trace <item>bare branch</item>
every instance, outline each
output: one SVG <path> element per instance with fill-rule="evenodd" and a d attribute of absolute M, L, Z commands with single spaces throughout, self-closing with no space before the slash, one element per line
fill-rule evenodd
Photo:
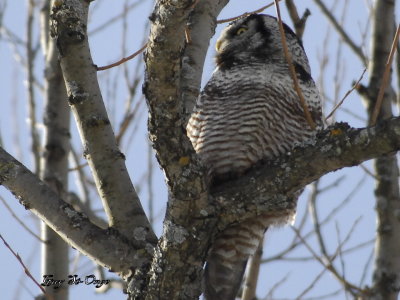
<path fill-rule="evenodd" d="M 244 13 L 238 16 L 226 19 L 218 20 L 217 23 L 219 24 L 224 23 L 231 22 L 240 18 L 243 18 L 247 16 L 252 14 L 259 13 L 270 7 L 274 5 L 274 2 L 271 3 L 260 8 L 256 10 L 249 12 Z M 282 0 L 277 0 L 280 1 Z"/>
<path fill-rule="evenodd" d="M 291 154 L 284 159 L 280 159 L 256 169 L 239 179 L 225 183 L 213 189 L 212 193 L 217 202 L 222 206 L 229 199 L 229 207 L 222 207 L 224 217 L 220 222 L 226 223 L 243 220 L 252 216 L 252 214 L 247 215 L 247 211 L 257 210 L 258 213 L 275 212 L 284 214 L 286 210 L 296 205 L 290 199 L 289 195 L 327 173 L 344 167 L 357 165 L 366 160 L 397 151 L 400 144 L 400 122 L 400 118 L 393 118 L 388 120 L 380 122 L 378 126 L 358 129 L 354 129 L 343 123 L 339 123 L 320 134 L 315 144 L 293 150 Z M 237 219 L 240 213 L 240 220 Z"/>
<path fill-rule="evenodd" d="M 96 68 L 93 64 L 89 48 L 86 29 L 89 1 L 67 0 L 54 9 L 52 17 L 53 21 L 52 30 L 56 39 L 61 58 L 60 62 L 71 107 L 77 121 L 81 137 L 85 142 L 85 155 L 94 176 L 96 185 L 102 199 L 111 227 L 117 229 L 128 238 L 137 238 L 137 230 L 141 231 L 151 240 L 155 243 L 156 237 L 150 226 L 128 174 L 125 163 L 125 157 L 119 149 L 103 102 L 96 76 Z"/>
<path fill-rule="evenodd" d="M 43 240 L 35 233 L 19 218 L 17 216 L 13 211 L 9 205 L 7 203 L 4 198 L 0 196 L 0 200 L 6 208 L 10 213 L 13 218 L 30 234 L 38 240 L 43 243 L 46 242 Z"/>
<path fill-rule="evenodd" d="M 328 129 L 321 134 L 315 144 L 296 149 L 291 154 L 266 165 L 254 169 L 240 179 L 225 183 L 215 188 L 212 193 L 214 201 L 205 201 L 201 209 L 195 219 L 190 219 L 191 226 L 187 230 L 194 230 L 192 239 L 192 233 L 179 232 L 182 228 L 170 223 L 172 238 L 169 242 L 177 247 L 182 244 L 187 247 L 206 233 L 210 235 L 210 227 L 217 227 L 222 230 L 234 222 L 239 222 L 265 212 L 277 212 L 284 215 L 295 205 L 287 196 L 326 173 L 345 166 L 352 166 L 370 158 L 390 153 L 400 149 L 400 117 L 381 122 L 373 128 L 353 129 L 340 124 Z M 102 265 L 119 272 L 126 272 L 129 266 L 141 264 L 148 260 L 147 255 L 141 256 L 138 250 L 145 248 L 148 242 L 133 240 L 131 245 L 114 231 L 102 230 L 90 223 L 85 216 L 74 211 L 72 207 L 65 203 L 23 166 L 11 158 L 5 151 L 0 150 L 0 182 L 20 198 L 21 203 L 30 209 L 67 240 L 70 244 Z M 206 251 L 199 253 L 191 253 L 188 255 L 201 255 L 204 260 Z M 223 205 L 229 199 L 230 206 Z M 28 192 L 26 185 L 31 187 Z M 201 268 L 201 264 L 195 268 Z"/>
<path fill-rule="evenodd" d="M 36 174 L 39 174 L 40 170 L 40 139 L 39 134 L 37 128 L 36 111 L 36 107 L 34 87 L 34 62 L 36 54 L 33 44 L 33 31 L 34 13 L 35 3 L 33 0 L 29 0 L 28 5 L 27 30 L 26 29 L 27 39 L 26 45 L 27 63 L 27 75 L 28 93 L 29 113 L 29 117 L 32 142 L 32 152 L 34 159 L 34 166 Z"/>
<path fill-rule="evenodd" d="M 293 81 L 294 88 L 299 98 L 300 103 L 303 109 L 305 117 L 309 126 L 310 126 L 313 131 L 316 127 L 314 120 L 313 120 L 309 111 L 303 95 L 299 86 L 299 85 L 295 69 L 292 62 L 292 59 L 289 53 L 285 36 L 279 7 L 279 1 L 275 0 L 274 0 L 277 14 L 278 18 L 279 27 L 284 53 L 290 71 L 291 77 Z"/>
<path fill-rule="evenodd" d="M 296 6 L 293 1 L 294 0 L 286 0 L 285 2 L 291 19 L 294 25 L 295 31 L 299 39 L 302 39 L 304 31 L 307 18 L 309 17 L 311 13 L 307 8 L 300 19 Z"/>
<path fill-rule="evenodd" d="M 395 52 L 397 47 L 399 35 L 400 33 L 400 26 L 399 24 L 396 30 L 396 31 L 388 58 L 385 67 L 385 69 L 382 80 L 378 95 L 373 112 L 371 118 L 370 125 L 375 125 L 379 113 L 382 105 L 384 94 L 388 84 L 390 72 L 391 72 L 391 67 L 394 55 Z"/>
<path fill-rule="evenodd" d="M 145 43 L 141 48 L 129 56 L 122 59 L 114 63 L 104 66 L 101 67 L 97 67 L 97 71 L 101 71 L 106 70 L 112 68 L 116 66 L 118 66 L 132 59 L 145 50 L 147 46 L 147 43 Z"/>
<path fill-rule="evenodd" d="M 18 199 L 23 206 L 28 209 L 42 220 L 61 236 L 69 244 L 100 265 L 123 275 L 127 275 L 131 273 L 130 267 L 139 266 L 148 261 L 148 257 L 146 253 L 138 252 L 139 249 L 151 246 L 152 240 L 140 239 L 133 239 L 129 241 L 122 235 L 112 228 L 104 230 L 92 224 L 85 215 L 74 210 L 72 206 L 63 201 L 60 197 L 36 176 L 4 150 L 0 147 L 0 183 L 14 194 L 18 195 Z"/>
<path fill-rule="evenodd" d="M 21 258 L 11 247 L 6 241 L 0 233 L 0 238 L 3 242 L 5 245 L 10 251 L 17 259 L 24 269 L 25 274 L 35 283 L 35 285 L 39 287 L 44 294 L 45 292 L 45 291 L 43 287 L 39 284 L 28 269 L 23 262 Z M 50 297 L 49 300 L 51 299 Z"/>
<path fill-rule="evenodd" d="M 135 2 L 131 3 L 125 7 L 124 8 L 122 12 L 109 19 L 102 24 L 93 29 L 89 32 L 90 37 L 91 36 L 100 32 L 104 29 L 116 22 L 120 20 L 122 17 L 141 4 L 145 3 L 143 2 L 145 1 L 138 0 Z"/>
<path fill-rule="evenodd" d="M 314 0 L 318 7 L 319 6 L 323 13 L 328 19 L 339 34 L 343 40 L 354 52 L 361 60 L 365 67 L 366 65 L 367 67 L 368 62 L 361 48 L 362 47 L 357 46 L 349 36 L 338 22 L 331 12 L 325 5 L 321 0 Z"/>
<path fill-rule="evenodd" d="M 328 115 L 325 119 L 326 120 L 328 120 L 335 112 L 344 102 L 346 98 L 350 95 L 353 90 L 357 88 L 364 75 L 366 71 L 366 68 L 365 68 L 360 77 L 350 90 L 346 92 L 346 93 L 342 99 L 334 108 Z"/>

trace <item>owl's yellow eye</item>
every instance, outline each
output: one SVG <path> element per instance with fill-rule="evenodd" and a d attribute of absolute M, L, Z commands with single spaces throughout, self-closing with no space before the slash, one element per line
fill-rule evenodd
<path fill-rule="evenodd" d="M 247 31 L 248 29 L 244 27 L 239 28 L 236 32 L 236 35 L 240 35 Z"/>

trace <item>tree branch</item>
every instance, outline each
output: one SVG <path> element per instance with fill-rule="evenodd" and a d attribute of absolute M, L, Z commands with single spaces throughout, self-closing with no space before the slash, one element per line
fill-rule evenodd
<path fill-rule="evenodd" d="M 52 20 L 52 32 L 57 41 L 58 49 L 60 53 L 60 62 L 67 90 L 70 105 L 74 114 L 85 149 L 84 151 L 95 180 L 96 186 L 102 199 L 109 221 L 110 226 L 117 229 L 129 239 L 135 239 L 138 231 L 146 233 L 147 237 L 155 243 L 156 237 L 150 226 L 128 174 L 124 160 L 125 156 L 120 152 L 103 102 L 96 75 L 96 68 L 92 60 L 88 43 L 87 31 L 87 15 L 90 1 L 66 0 L 53 9 Z"/>
<path fill-rule="evenodd" d="M 0 183 L 13 193 L 24 207 L 36 215 L 62 237 L 68 243 L 98 264 L 124 276 L 130 274 L 132 268 L 140 266 L 148 261 L 148 254 L 146 249 L 151 250 L 152 248 L 151 241 L 147 241 L 144 234 L 129 242 L 125 237 L 115 230 L 111 229 L 104 230 L 92 224 L 85 215 L 74 210 L 72 206 L 63 201 L 55 192 L 35 175 L 5 151 L 4 149 L 0 148 Z"/>
<path fill-rule="evenodd" d="M 147 50 L 145 55 L 146 73 L 144 88 L 150 114 L 148 125 L 150 136 L 160 164 L 164 171 L 170 194 L 163 235 L 156 248 L 156 253 L 150 270 L 136 275 L 131 281 L 129 289 L 132 298 L 139 297 L 145 288 L 147 293 L 146 299 L 197 299 L 201 292 L 201 280 L 204 261 L 209 245 L 215 219 L 207 217 L 209 213 L 202 208 L 207 208 L 209 199 L 207 179 L 185 131 L 186 118 L 195 101 L 200 83 L 203 63 L 209 40 L 214 32 L 216 17 L 227 1 L 210 1 L 183 0 L 179 1 L 158 1 L 150 18 L 152 25 Z M 191 44 L 185 44 L 185 29 L 193 37 Z M 188 30 L 188 20 L 192 20 Z"/>
<path fill-rule="evenodd" d="M 338 123 L 324 131 L 320 133 L 315 144 L 294 149 L 291 154 L 251 170 L 248 174 L 234 181 L 227 182 L 215 188 L 211 191 L 217 205 L 217 210 L 221 214 L 218 226 L 221 230 L 229 224 L 253 217 L 258 214 L 271 212 L 285 214 L 297 205 L 291 199 L 290 195 L 327 173 L 346 167 L 355 166 L 366 160 L 394 153 L 400 149 L 400 117 L 380 122 L 377 126 L 358 129 L 351 128 L 346 123 Z"/>
<path fill-rule="evenodd" d="M 222 9 L 228 2 L 229 0 L 214 1 L 212 0 L 206 0 L 198 3 L 190 15 L 187 30 L 189 31 L 191 38 L 191 42 L 186 45 L 183 55 L 183 60 L 181 76 L 181 87 L 184 106 L 184 112 L 186 116 L 185 121 L 187 121 L 187 119 L 192 112 L 199 93 L 204 62 L 209 46 L 210 38 L 215 34 L 215 30 L 217 23 L 216 18 Z"/>
<path fill-rule="evenodd" d="M 65 199 L 68 191 L 68 158 L 70 151 L 70 117 L 71 113 L 68 104 L 66 90 L 58 58 L 59 54 L 54 40 L 50 38 L 49 26 L 50 20 L 50 2 L 46 2 L 41 12 L 42 28 L 42 47 L 45 59 L 45 102 L 43 122 L 45 131 L 44 147 L 43 155 L 41 161 L 41 171 L 40 175 L 41 179 L 61 197 Z M 41 238 L 46 241 L 41 245 L 42 251 L 41 276 L 51 274 L 56 278 L 67 278 L 69 274 L 69 253 L 70 247 L 60 236 L 49 227 L 45 223 L 41 222 Z M 50 286 L 45 286 L 46 294 L 51 295 L 58 300 L 68 300 L 69 296 L 69 290 L 68 286 L 61 286 L 58 290 Z"/>
<path fill-rule="evenodd" d="M 399 169 L 396 156 L 377 158 L 374 163 L 376 178 L 375 194 L 376 198 L 377 226 L 375 248 L 375 263 L 373 273 L 373 283 L 371 297 L 368 299 L 384 299 L 393 300 L 397 299 L 400 291 L 400 253 L 398 250 L 400 246 L 400 220 L 398 214 L 400 210 Z M 389 55 L 395 28 L 395 1 L 376 0 L 374 6 L 372 19 L 371 46 L 371 60 L 369 66 L 369 72 L 370 76 L 368 85 L 365 91 L 362 95 L 367 105 L 369 120 L 371 123 L 374 109 L 383 81 L 387 59 Z M 394 92 L 392 86 L 388 84 L 383 95 L 383 101 L 378 114 L 378 121 L 392 117 L 392 101 Z M 389 77 L 388 82 L 392 82 Z"/>
<path fill-rule="evenodd" d="M 291 154 L 253 169 L 241 178 L 220 185 L 211 192 L 214 200 L 204 201 L 200 211 L 187 211 L 187 227 L 180 226 L 171 222 L 178 220 L 167 216 L 163 237 L 157 247 L 150 276 L 154 279 L 147 299 L 156 299 L 157 295 L 174 291 L 179 295 L 184 295 L 185 299 L 195 299 L 199 296 L 201 272 L 208 248 L 218 230 L 222 230 L 234 223 L 265 213 L 286 215 L 297 205 L 289 195 L 327 173 L 348 166 L 353 166 L 372 158 L 390 154 L 400 149 L 400 117 L 383 121 L 374 127 L 355 129 L 341 123 L 329 128 L 320 134 L 314 144 L 295 149 Z M 33 174 L 0 148 L 0 182 L 18 197 L 21 203 L 42 219 L 74 247 L 101 265 L 127 276 L 131 268 L 140 267 L 148 262 L 147 249 L 151 249 L 152 245 L 146 241 L 144 237 L 129 242 L 113 230 L 103 230 L 89 222 L 86 216 L 75 211 Z M 173 281 L 162 281 L 164 273 L 175 276 Z M 192 274 L 178 274 L 185 268 Z M 171 282 L 178 287 L 173 288 L 165 282 Z M 182 214 L 180 207 L 172 208 Z M 159 273 L 157 267 L 164 271 Z M 172 200 L 172 206 L 177 204 Z"/>

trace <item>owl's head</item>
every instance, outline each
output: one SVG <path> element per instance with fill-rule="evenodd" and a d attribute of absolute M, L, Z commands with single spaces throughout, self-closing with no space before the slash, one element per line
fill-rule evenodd
<path fill-rule="evenodd" d="M 271 16 L 262 14 L 253 14 L 237 20 L 229 24 L 222 32 L 216 44 L 216 62 L 219 67 L 229 67 L 236 64 L 248 64 L 253 61 L 262 62 L 270 61 L 279 63 L 284 60 L 284 56 L 279 26 L 277 19 Z M 286 39 L 289 51 L 295 64 L 299 64 L 307 73 L 310 73 L 308 61 L 301 42 L 293 31 L 285 24 L 283 24 Z"/>

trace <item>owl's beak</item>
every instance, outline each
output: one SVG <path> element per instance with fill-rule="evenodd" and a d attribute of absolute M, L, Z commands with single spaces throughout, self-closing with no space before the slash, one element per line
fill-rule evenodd
<path fill-rule="evenodd" d="M 215 47 L 217 52 L 220 52 L 222 44 L 223 44 L 223 42 L 220 38 L 219 40 L 217 40 Z"/>

